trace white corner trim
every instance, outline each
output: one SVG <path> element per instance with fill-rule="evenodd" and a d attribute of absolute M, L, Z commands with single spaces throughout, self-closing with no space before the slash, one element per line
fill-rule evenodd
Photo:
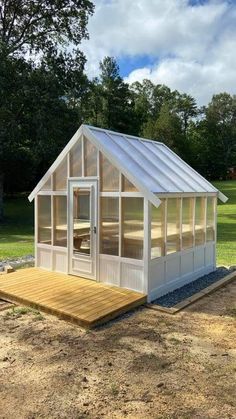
<path fill-rule="evenodd" d="M 225 196 L 222 192 L 218 191 L 218 198 L 224 203 L 226 203 L 227 202 L 229 198 Z"/>

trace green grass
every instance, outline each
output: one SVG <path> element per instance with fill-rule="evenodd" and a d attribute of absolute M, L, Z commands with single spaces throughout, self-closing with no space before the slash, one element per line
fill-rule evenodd
<path fill-rule="evenodd" d="M 0 259 L 19 257 L 34 253 L 34 235 L 33 220 L 34 204 L 29 202 L 26 196 L 19 196 L 21 197 L 7 198 L 4 202 L 4 209 L 5 219 L 3 224 L 0 224 Z"/>
<path fill-rule="evenodd" d="M 5 202 L 5 214 L 6 218 L 4 224 L 0 226 L 0 259 L 18 257 L 34 253 L 33 240 L 33 203 L 30 204 L 26 196 L 22 196 L 15 198 L 8 198 Z M 217 265 L 236 265 L 236 181 L 218 181 L 213 184 L 230 199 L 224 205 L 218 201 L 218 210 Z"/>
<path fill-rule="evenodd" d="M 214 182 L 214 186 L 218 188 L 222 192 L 230 199 L 224 204 L 218 201 L 218 219 L 217 226 L 218 224 L 217 233 L 217 264 L 230 266 L 231 265 L 236 265 L 236 181 L 217 181 L 219 182 Z"/>

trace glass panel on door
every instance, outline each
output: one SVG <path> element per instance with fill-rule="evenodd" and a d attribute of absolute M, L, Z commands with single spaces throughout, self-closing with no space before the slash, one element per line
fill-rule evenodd
<path fill-rule="evenodd" d="M 90 197 L 90 190 L 86 190 L 81 188 L 73 188 L 73 254 L 81 254 L 91 255 L 91 220 Z"/>

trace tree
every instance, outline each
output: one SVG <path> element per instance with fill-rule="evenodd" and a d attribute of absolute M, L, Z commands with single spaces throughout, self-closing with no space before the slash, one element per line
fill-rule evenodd
<path fill-rule="evenodd" d="M 186 135 L 187 131 L 190 121 L 194 118 L 196 118 L 199 113 L 197 106 L 196 101 L 193 97 L 187 94 L 182 94 L 175 90 L 174 95 L 174 108 L 177 114 L 180 116 L 184 133 Z"/>
<path fill-rule="evenodd" d="M 213 96 L 211 101 L 205 109 L 205 119 L 203 123 L 205 130 L 205 134 L 208 140 L 208 152 L 209 157 L 208 162 L 208 166 L 209 176 L 212 178 L 226 178 L 228 168 L 235 165 L 236 157 L 236 96 L 232 96 L 227 93 L 221 93 Z"/>
<path fill-rule="evenodd" d="M 176 152 L 181 153 L 183 138 L 181 123 L 181 121 L 177 114 L 171 110 L 168 103 L 163 103 L 159 114 L 156 120 L 150 119 L 144 127 L 143 130 L 143 135 L 148 138 L 155 140 L 164 142 L 167 146 L 175 150 Z"/>
<path fill-rule="evenodd" d="M 100 64 L 100 75 L 98 79 L 95 79 L 91 88 L 91 93 L 89 107 L 91 108 L 93 104 L 95 108 L 88 120 L 91 123 L 105 128 L 127 133 L 134 134 L 138 133 L 137 131 L 136 118 L 133 96 L 129 89 L 128 84 L 124 83 L 119 73 L 119 67 L 116 61 L 113 57 L 105 57 L 103 61 Z"/>
<path fill-rule="evenodd" d="M 26 63 L 25 56 L 36 57 L 40 67 L 40 61 L 43 62 L 45 54 L 52 54 L 54 63 L 60 64 L 57 70 L 57 76 L 69 83 L 61 94 L 68 93 L 68 102 L 70 101 L 69 95 L 72 91 L 73 80 L 69 81 L 69 74 L 75 78 L 76 71 L 67 73 L 65 56 L 57 52 L 63 47 L 64 49 L 70 44 L 74 48 L 71 53 L 66 56 L 71 66 L 73 59 L 76 65 L 84 65 L 84 58 L 77 48 L 82 39 L 89 37 L 86 28 L 89 15 L 93 13 L 94 5 L 88 0 L 47 0 L 43 2 L 39 0 L 0 0 L 0 90 L 1 94 L 0 103 L 0 156 L 0 221 L 3 216 L 3 181 L 6 162 L 10 163 L 12 154 L 25 147 L 25 143 L 29 148 L 29 141 L 33 139 L 29 137 L 26 126 L 28 104 L 34 100 L 33 95 L 27 94 L 30 83 L 30 78 L 36 76 L 35 66 L 30 61 Z M 40 126 L 39 124 L 35 138 L 39 139 Z M 37 105 L 37 116 L 41 112 Z M 54 74 L 56 75 L 56 68 L 54 64 Z M 31 124 L 33 119 L 29 117 Z M 42 70 L 41 66 L 38 76 Z M 30 111 L 33 112 L 33 105 Z M 60 100 L 61 105 L 64 100 Z"/>
<path fill-rule="evenodd" d="M 88 20 L 88 16 L 93 13 L 94 7 L 90 0 L 47 0 L 43 1 L 39 0 L 0 0 L 0 44 L 1 50 L 5 56 L 15 54 L 19 55 L 27 51 L 36 53 L 48 50 L 53 46 L 66 45 L 71 42 L 76 46 L 80 43 L 83 38 L 87 38 L 88 34 L 86 28 Z"/>

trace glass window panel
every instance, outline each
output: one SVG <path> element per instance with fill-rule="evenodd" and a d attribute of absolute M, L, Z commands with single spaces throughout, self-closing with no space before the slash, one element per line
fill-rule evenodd
<path fill-rule="evenodd" d="M 119 256 L 119 198 L 113 197 L 101 197 L 101 233 L 100 231 L 101 237 L 101 253 L 106 254 Z"/>
<path fill-rule="evenodd" d="M 207 241 L 214 241 L 215 239 L 215 198 L 213 197 L 207 197 L 207 223 L 206 227 Z"/>
<path fill-rule="evenodd" d="M 169 198 L 167 201 L 167 244 L 166 253 L 168 254 L 176 252 L 180 250 L 180 199 L 174 198 Z"/>
<path fill-rule="evenodd" d="M 122 191 L 125 192 L 138 192 L 137 188 L 123 175 L 122 176 Z"/>
<path fill-rule="evenodd" d="M 124 257 L 138 259 L 143 259 L 143 242 L 144 236 L 143 213 L 143 198 L 124 197 L 122 200 L 122 256 Z"/>
<path fill-rule="evenodd" d="M 205 207 L 206 199 L 203 197 L 196 197 L 195 202 L 195 246 L 201 245 L 205 243 Z"/>
<path fill-rule="evenodd" d="M 100 178 L 101 184 L 101 191 L 111 192 L 115 191 L 119 191 L 119 172 L 109 161 L 106 157 L 101 154 L 100 155 L 100 172 L 101 180 Z"/>
<path fill-rule="evenodd" d="M 85 176 L 97 176 L 97 150 L 95 146 L 89 141 L 85 138 L 84 139 L 84 164 Z"/>
<path fill-rule="evenodd" d="M 70 176 L 73 177 L 81 177 L 82 175 L 82 139 L 80 138 L 70 152 Z"/>
<path fill-rule="evenodd" d="M 75 188 L 73 195 L 73 236 L 74 250 L 74 254 L 81 253 L 90 255 L 91 251 L 91 218 L 90 211 L 90 190 Z"/>
<path fill-rule="evenodd" d="M 41 190 L 45 190 L 50 191 L 52 188 L 51 175 L 49 178 L 45 183 L 41 189 Z"/>
<path fill-rule="evenodd" d="M 54 183 L 54 189 L 55 191 L 62 190 L 66 190 L 67 188 L 67 157 L 64 158 L 64 159 L 55 171 L 53 175 Z"/>
<path fill-rule="evenodd" d="M 54 244 L 55 246 L 59 246 L 66 247 L 67 245 L 67 197 L 65 196 L 54 196 L 53 199 L 54 206 L 53 207 L 53 212 L 54 218 L 53 216 L 54 230 Z"/>
<path fill-rule="evenodd" d="M 183 198 L 182 201 L 182 247 L 183 249 L 187 249 L 193 247 L 193 217 L 194 199 L 192 198 Z"/>
<path fill-rule="evenodd" d="M 165 201 L 163 198 L 161 204 L 158 208 L 153 205 L 152 204 L 151 211 L 151 259 L 159 257 L 164 256 L 165 249 L 164 249 L 165 227 Z"/>
<path fill-rule="evenodd" d="M 47 244 L 51 245 L 51 229 L 52 231 L 51 224 L 51 196 L 48 196 L 38 195 L 38 242 L 41 243 Z"/>

